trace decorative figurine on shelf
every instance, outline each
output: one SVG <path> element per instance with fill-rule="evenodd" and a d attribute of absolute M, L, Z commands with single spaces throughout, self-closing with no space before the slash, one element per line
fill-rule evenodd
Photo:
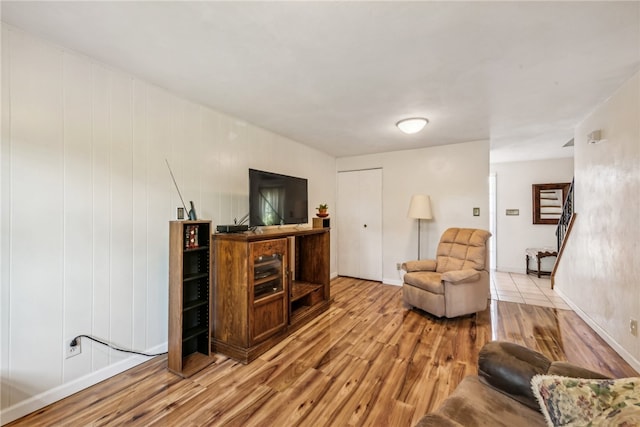
<path fill-rule="evenodd" d="M 316 208 L 318 211 L 318 213 L 316 215 L 321 218 L 327 217 L 329 215 L 328 210 L 328 205 L 326 204 L 321 204 Z"/>
<path fill-rule="evenodd" d="M 194 249 L 199 247 L 198 236 L 199 227 L 196 225 L 188 225 L 185 229 L 185 249 Z"/>

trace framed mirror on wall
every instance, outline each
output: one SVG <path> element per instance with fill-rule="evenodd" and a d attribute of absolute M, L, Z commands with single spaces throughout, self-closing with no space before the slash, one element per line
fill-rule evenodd
<path fill-rule="evenodd" d="M 557 225 L 562 213 L 563 204 L 566 199 L 570 183 L 551 183 L 547 184 L 532 184 L 533 211 L 533 224 L 548 224 Z"/>

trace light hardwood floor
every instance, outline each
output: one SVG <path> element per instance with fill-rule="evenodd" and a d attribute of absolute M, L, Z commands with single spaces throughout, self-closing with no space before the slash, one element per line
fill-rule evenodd
<path fill-rule="evenodd" d="M 411 426 L 448 396 L 464 376 L 477 373 L 476 363 L 479 349 L 490 340 L 505 340 L 525 345 L 558 360 L 567 360 L 616 377 L 635 376 L 636 372 L 625 362 L 572 311 L 493 300 L 487 310 L 476 315 L 450 320 L 434 318 L 422 312 L 404 308 L 401 301 L 401 287 L 348 278 L 338 278 L 331 283 L 334 300 L 329 310 L 247 366 L 218 355 L 215 364 L 188 379 L 183 379 L 166 371 L 166 356 L 159 357 L 10 424 L 14 426 L 57 425 L 123 425 L 192 426 L 215 425 L 246 426 L 342 426 L 355 425 L 378 426 Z"/>

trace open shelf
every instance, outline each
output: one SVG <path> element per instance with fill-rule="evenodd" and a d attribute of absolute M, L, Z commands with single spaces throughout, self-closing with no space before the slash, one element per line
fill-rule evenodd
<path fill-rule="evenodd" d="M 294 281 L 292 284 L 291 294 L 290 301 L 293 302 L 303 298 L 312 293 L 322 288 L 323 285 L 306 282 Z"/>
<path fill-rule="evenodd" d="M 183 311 L 186 311 L 194 309 L 203 306 L 207 305 L 209 302 L 206 300 L 195 300 L 187 302 L 183 305 Z"/>
<path fill-rule="evenodd" d="M 297 281 L 292 283 L 290 300 L 291 308 L 291 316 L 290 323 L 295 323 L 297 319 L 302 318 L 306 312 L 310 311 L 313 306 L 324 300 L 324 287 L 319 284 L 315 284 L 307 282 L 301 282 Z"/>
<path fill-rule="evenodd" d="M 310 312 L 312 309 L 312 307 L 307 305 L 302 305 L 297 307 L 292 311 L 291 316 L 291 323 L 296 323 L 299 319 L 304 318 L 306 314 Z"/>
<path fill-rule="evenodd" d="M 199 273 L 185 274 L 183 280 L 183 282 L 187 282 L 195 280 L 202 278 L 208 277 L 209 273 L 207 272 L 202 272 L 204 273 Z"/>
<path fill-rule="evenodd" d="M 169 284 L 169 334 L 168 369 L 173 372 L 184 377 L 188 376 L 215 360 L 210 354 L 210 322 L 211 318 L 210 293 L 211 278 L 210 257 L 211 221 L 170 221 Z"/>
<path fill-rule="evenodd" d="M 203 246 L 201 246 L 194 248 L 188 248 L 184 249 L 184 252 L 187 253 L 202 251 L 207 251 L 209 250 L 209 246 L 207 245 Z"/>
<path fill-rule="evenodd" d="M 186 341 L 195 337 L 205 332 L 208 332 L 208 327 L 204 326 L 197 326 L 185 330 L 183 333 L 182 341 Z"/>

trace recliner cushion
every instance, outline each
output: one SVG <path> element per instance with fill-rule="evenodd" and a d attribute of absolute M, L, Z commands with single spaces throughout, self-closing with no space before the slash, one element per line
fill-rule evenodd
<path fill-rule="evenodd" d="M 440 273 L 428 271 L 417 271 L 415 272 L 406 273 L 404 277 L 404 283 L 429 292 L 437 294 L 444 294 L 444 287 L 442 282 Z"/>
<path fill-rule="evenodd" d="M 471 269 L 480 270 L 486 269 L 485 265 L 486 255 L 486 241 L 492 235 L 487 230 L 463 228 L 449 228 L 443 234 L 440 240 L 437 251 L 437 266 L 436 271 L 440 273 L 455 270 Z"/>

